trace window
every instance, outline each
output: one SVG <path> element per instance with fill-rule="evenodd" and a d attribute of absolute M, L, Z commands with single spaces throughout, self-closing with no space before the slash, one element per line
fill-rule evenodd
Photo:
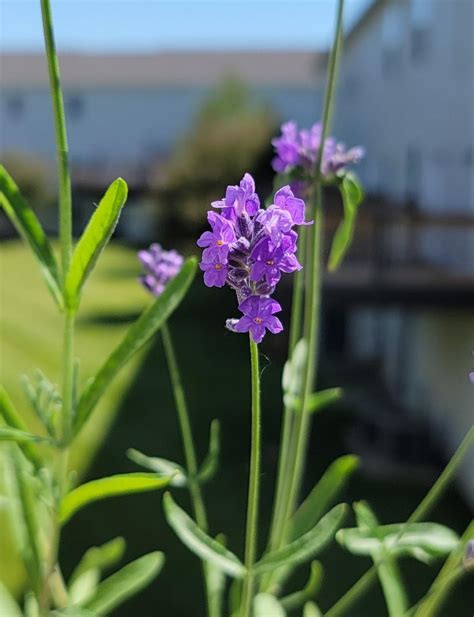
<path fill-rule="evenodd" d="M 24 99 L 21 95 L 17 94 L 7 95 L 6 102 L 6 109 L 8 116 L 12 119 L 20 119 L 24 111 L 25 104 Z"/>
<path fill-rule="evenodd" d="M 411 54 L 411 58 L 414 63 L 418 63 L 422 62 L 428 58 L 431 52 L 432 32 L 432 27 L 433 9 L 432 0 L 411 0 L 411 44 L 410 48 Z"/>
<path fill-rule="evenodd" d="M 68 118 L 72 120 L 76 120 L 80 118 L 83 114 L 84 110 L 84 102 L 82 97 L 78 95 L 69 95 L 66 100 L 66 106 Z"/>

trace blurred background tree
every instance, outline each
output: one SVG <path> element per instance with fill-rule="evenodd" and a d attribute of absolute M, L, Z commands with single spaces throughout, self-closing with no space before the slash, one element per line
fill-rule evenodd
<path fill-rule="evenodd" d="M 276 119 L 268 106 L 254 99 L 243 81 L 233 77 L 226 77 L 203 106 L 189 135 L 178 145 L 167 163 L 153 169 L 150 182 L 165 224 L 174 232 L 194 233 L 204 222 L 209 203 L 223 195 L 228 184 L 237 183 L 245 172 L 251 169 L 258 185 L 270 187 L 271 175 L 270 161 L 272 154 L 270 140 L 276 132 Z"/>

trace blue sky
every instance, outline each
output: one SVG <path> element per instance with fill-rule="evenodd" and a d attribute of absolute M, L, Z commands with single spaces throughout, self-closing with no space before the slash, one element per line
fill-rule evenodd
<path fill-rule="evenodd" d="M 328 46 L 332 33 L 337 0 L 206 0 L 52 0 L 58 49 L 70 51 L 114 51 L 138 52 L 163 49 L 301 49 L 323 48 Z M 42 50 L 42 36 L 39 0 L 0 0 L 0 49 L 7 51 Z M 371 0 L 346 0 L 346 27 L 354 22 Z"/>

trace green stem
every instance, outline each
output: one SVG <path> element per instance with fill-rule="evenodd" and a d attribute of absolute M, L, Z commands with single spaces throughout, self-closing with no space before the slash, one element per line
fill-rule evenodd
<path fill-rule="evenodd" d="M 250 337 L 251 376 L 252 406 L 251 452 L 248 497 L 246 535 L 245 558 L 245 564 L 247 571 L 243 586 L 241 609 L 241 617 L 249 617 L 252 613 L 252 605 L 254 593 L 254 579 L 253 568 L 256 556 L 257 543 L 260 473 L 260 451 L 261 429 L 260 406 L 260 380 L 258 346 Z"/>
<path fill-rule="evenodd" d="M 285 405 L 283 416 L 281 434 L 282 436 L 279 457 L 275 497 L 269 541 L 269 546 L 272 550 L 277 546 L 284 522 L 282 514 L 286 498 L 289 476 L 288 457 L 293 430 L 294 410 Z M 301 323 L 304 288 L 304 273 L 301 269 L 295 275 L 292 297 L 292 305 L 290 324 L 290 338 L 288 352 L 288 357 L 291 358 L 297 343 L 301 335 Z M 298 259 L 301 263 L 304 259 L 306 239 L 306 227 L 302 227 L 298 244 Z"/>
<path fill-rule="evenodd" d="M 197 462 L 197 458 L 194 446 L 190 419 L 180 373 L 170 332 L 167 324 L 162 325 L 162 338 L 169 370 L 183 446 L 184 453 L 189 480 L 189 485 L 196 522 L 200 528 L 206 531 L 208 526 L 204 504 L 200 487 L 197 481 L 197 475 L 198 469 Z"/>
<path fill-rule="evenodd" d="M 417 522 L 426 516 L 445 491 L 464 458 L 470 449 L 474 442 L 474 425 L 468 432 L 445 468 L 424 498 L 410 516 L 405 524 L 401 529 L 397 539 L 401 537 L 406 530 L 409 524 Z M 355 603 L 363 593 L 367 591 L 376 579 L 376 568 L 372 567 L 367 571 L 325 615 L 325 617 L 338 617 Z"/>
<path fill-rule="evenodd" d="M 311 423 L 311 416 L 305 412 L 307 401 L 313 390 L 318 367 L 321 302 L 323 239 L 323 231 L 324 227 L 321 178 L 322 174 L 321 169 L 325 140 L 329 130 L 329 122 L 336 80 L 338 59 L 343 30 L 343 18 L 344 0 L 339 0 L 338 5 L 334 44 L 331 51 L 322 120 L 322 137 L 315 169 L 314 189 L 315 193 L 314 205 L 311 209 L 310 217 L 315 219 L 307 250 L 307 275 L 308 287 L 305 300 L 303 333 L 308 345 L 308 354 L 304 373 L 301 412 L 296 417 L 289 463 L 291 473 L 284 515 L 283 531 L 280 535 L 279 543 L 284 542 L 287 525 L 296 508 L 304 470 Z"/>
<path fill-rule="evenodd" d="M 70 173 L 68 159 L 68 147 L 63 98 L 60 82 L 60 74 L 53 30 L 50 0 L 41 0 L 41 5 L 44 37 L 48 68 L 55 129 L 59 188 L 60 236 L 62 270 L 63 281 L 68 270 L 72 251 L 72 205 Z"/>
<path fill-rule="evenodd" d="M 193 509 L 196 522 L 202 530 L 207 531 L 208 527 L 207 515 L 201 489 L 197 477 L 198 469 L 197 458 L 193 440 L 190 417 L 176 355 L 170 331 L 166 322 L 161 328 L 162 338 L 176 407 L 184 454 L 186 467 L 188 474 L 188 485 Z M 203 562 L 202 566 L 206 589 L 206 598 L 209 617 L 219 617 L 220 613 L 219 608 L 215 602 L 210 583 L 207 565 Z"/>

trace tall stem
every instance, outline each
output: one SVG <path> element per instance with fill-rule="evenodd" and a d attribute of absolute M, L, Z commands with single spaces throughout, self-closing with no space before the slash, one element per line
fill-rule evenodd
<path fill-rule="evenodd" d="M 315 168 L 314 191 L 314 203 L 310 213 L 315 220 L 307 251 L 308 287 L 305 300 L 303 333 L 308 346 L 308 353 L 303 380 L 301 412 L 296 416 L 289 465 L 291 472 L 284 519 L 285 528 L 296 507 L 304 471 L 311 421 L 310 415 L 305 412 L 307 401 L 314 387 L 318 365 L 321 307 L 322 267 L 324 221 L 323 216 L 323 204 L 321 180 L 322 176 L 322 165 L 325 140 L 329 130 L 329 124 L 336 81 L 338 58 L 343 29 L 343 20 L 344 0 L 339 0 L 338 4 L 334 42 L 330 57 L 322 120 L 322 135 Z M 284 542 L 285 535 L 284 530 L 279 541 Z"/>
<path fill-rule="evenodd" d="M 54 37 L 50 0 L 41 0 L 41 7 L 45 47 L 49 76 L 55 132 L 59 190 L 59 219 L 62 273 L 63 284 L 69 268 L 72 250 L 72 208 L 71 185 L 68 157 L 68 148 L 63 99 L 60 82 L 59 66 Z M 63 368 L 62 389 L 61 444 L 56 472 L 56 478 L 61 496 L 66 491 L 69 446 L 73 414 L 74 362 L 74 315 L 66 311 L 64 315 L 62 363 Z M 50 581 L 56 571 L 60 536 L 60 525 L 57 516 L 53 522 L 52 540 L 40 596 L 40 609 L 47 611 L 50 601 Z"/>
<path fill-rule="evenodd" d="M 188 474 L 188 483 L 195 520 L 200 528 L 207 532 L 208 525 L 207 516 L 201 489 L 197 477 L 198 468 L 197 459 L 193 438 L 190 418 L 178 363 L 170 331 L 166 322 L 162 327 L 162 338 L 176 407 L 184 454 L 186 467 Z M 209 617 L 218 617 L 219 613 L 214 601 L 209 579 L 207 566 L 204 562 L 202 566 L 206 589 L 206 598 Z"/>
<path fill-rule="evenodd" d="M 260 452 L 261 430 L 260 395 L 260 380 L 258 346 L 250 337 L 251 376 L 252 406 L 251 451 L 249 480 L 247 514 L 245 558 L 245 564 L 247 571 L 243 586 L 241 609 L 241 617 L 249 617 L 252 613 L 252 605 L 254 593 L 254 579 L 253 568 L 256 557 L 260 478 Z"/>
<path fill-rule="evenodd" d="M 164 324 L 162 327 L 162 338 L 171 381 L 181 435 L 185 459 L 189 480 L 189 488 L 191 495 L 194 512 L 197 523 L 201 529 L 207 530 L 208 523 L 200 486 L 196 479 L 198 469 L 197 464 L 197 458 L 194 446 L 190 419 L 180 373 L 172 340 L 168 325 Z"/>
<path fill-rule="evenodd" d="M 68 147 L 63 97 L 60 82 L 60 74 L 53 30 L 50 0 L 41 0 L 41 4 L 44 38 L 48 68 L 54 120 L 56 143 L 59 191 L 60 237 L 63 280 L 68 270 L 72 251 L 72 208 L 71 183 L 68 156 Z"/>

